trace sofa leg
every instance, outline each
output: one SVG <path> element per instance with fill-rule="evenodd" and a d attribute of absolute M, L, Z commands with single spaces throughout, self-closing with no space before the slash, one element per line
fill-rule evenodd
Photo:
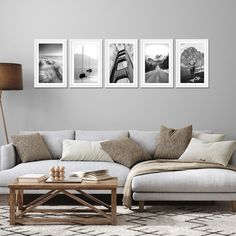
<path fill-rule="evenodd" d="M 142 212 L 144 211 L 144 201 L 139 201 L 139 211 Z"/>
<path fill-rule="evenodd" d="M 232 201 L 232 211 L 236 212 L 236 201 Z"/>

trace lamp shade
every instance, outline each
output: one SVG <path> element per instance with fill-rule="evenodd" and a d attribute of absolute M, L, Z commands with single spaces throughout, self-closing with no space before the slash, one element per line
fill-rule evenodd
<path fill-rule="evenodd" d="M 22 66 L 21 64 L 9 63 L 0 63 L 0 90 L 21 90 L 23 89 L 22 74 Z"/>

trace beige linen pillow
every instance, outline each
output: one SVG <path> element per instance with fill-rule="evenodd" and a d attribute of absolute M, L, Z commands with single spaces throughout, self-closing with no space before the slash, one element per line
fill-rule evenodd
<path fill-rule="evenodd" d="M 63 149 L 61 161 L 95 161 L 114 162 L 111 158 L 107 153 L 102 150 L 101 146 L 100 141 L 90 141 L 70 140 L 63 140 Z"/>
<path fill-rule="evenodd" d="M 36 134 L 22 135 L 18 135 L 12 136 L 13 143 L 16 148 L 18 154 L 20 158 L 23 163 L 41 160 L 47 160 L 51 159 L 51 157 L 47 147 L 39 133 L 34 133 Z"/>
<path fill-rule="evenodd" d="M 106 141 L 101 143 L 102 149 L 116 162 L 130 168 L 139 162 L 149 160 L 151 159 L 151 156 L 140 146 L 129 138 L 122 138 L 122 139 Z"/>
<path fill-rule="evenodd" d="M 191 137 L 199 139 L 206 142 L 216 142 L 223 141 L 225 136 L 224 134 L 215 134 L 203 133 L 193 132 L 193 136 Z"/>
<path fill-rule="evenodd" d="M 207 143 L 201 140 L 194 138 L 193 137 L 189 145 L 185 151 L 178 160 L 183 161 L 196 161 L 205 161 L 211 163 L 216 163 L 221 164 L 225 166 L 227 166 L 230 159 L 232 155 L 236 149 L 236 141 L 224 141 L 209 143 Z"/>
<path fill-rule="evenodd" d="M 156 149 L 154 157 L 156 159 L 178 159 L 183 153 L 187 147 L 192 137 L 192 125 L 180 129 L 176 129 L 168 128 L 162 125 L 160 131 L 160 135 L 159 142 Z"/>

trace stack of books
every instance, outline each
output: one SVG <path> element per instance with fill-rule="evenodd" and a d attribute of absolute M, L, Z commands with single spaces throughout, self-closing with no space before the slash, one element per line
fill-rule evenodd
<path fill-rule="evenodd" d="M 47 176 L 43 174 L 24 174 L 26 175 L 19 176 L 17 179 L 19 183 L 38 183 L 43 181 L 47 179 Z"/>
<path fill-rule="evenodd" d="M 108 170 L 96 170 L 94 171 L 82 171 L 74 172 L 69 174 L 69 178 L 81 178 L 82 180 L 91 181 L 100 181 L 109 179 L 114 178 L 108 174 Z"/>

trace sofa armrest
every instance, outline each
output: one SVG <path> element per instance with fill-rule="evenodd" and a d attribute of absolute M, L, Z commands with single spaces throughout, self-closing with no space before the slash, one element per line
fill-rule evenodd
<path fill-rule="evenodd" d="M 0 170 L 4 170 L 9 169 L 15 166 L 17 161 L 17 158 L 15 148 L 13 144 L 9 144 L 1 146 L 0 164 Z"/>

